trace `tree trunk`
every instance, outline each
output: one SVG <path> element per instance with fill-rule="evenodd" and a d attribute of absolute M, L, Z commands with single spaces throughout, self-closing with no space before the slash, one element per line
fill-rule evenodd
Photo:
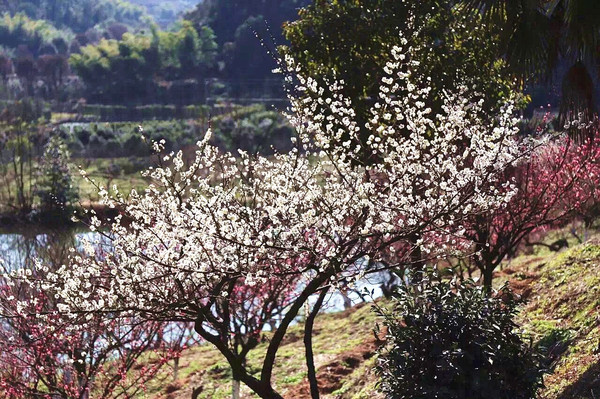
<path fill-rule="evenodd" d="M 220 337 L 212 334 L 203 328 L 201 322 L 201 318 L 197 318 L 194 329 L 201 337 L 215 346 L 226 358 L 232 370 L 233 379 L 242 382 L 261 398 L 266 399 L 284 399 L 281 395 L 276 392 L 271 385 L 269 379 L 267 382 L 263 382 L 249 374 L 243 365 L 244 361 L 236 356 L 227 346 L 224 342 L 220 341 Z M 199 390 L 201 393 L 201 386 Z"/>
<path fill-rule="evenodd" d="M 484 269 L 483 276 L 483 285 L 487 292 L 490 293 L 492 288 L 493 274 L 494 268 L 490 266 L 488 266 Z"/>
<path fill-rule="evenodd" d="M 410 284 L 419 284 L 423 279 L 424 268 L 425 264 L 423 260 L 422 252 L 420 246 L 416 244 L 420 239 L 419 235 L 414 234 L 410 239 L 410 243 L 414 246 L 410 254 L 410 259 L 411 263 L 410 268 L 411 275 L 410 276 Z"/>
<path fill-rule="evenodd" d="M 178 355 L 174 360 L 173 373 L 173 381 L 176 381 L 178 377 L 179 365 L 179 361 L 180 359 Z"/>
<path fill-rule="evenodd" d="M 352 307 L 352 301 L 350 298 L 346 289 L 342 290 L 340 290 L 340 294 L 342 295 L 343 300 L 344 310 L 346 310 Z"/>
<path fill-rule="evenodd" d="M 232 399 L 240 399 L 240 387 L 241 389 L 240 381 L 235 379 L 233 379 L 232 382 Z"/>
<path fill-rule="evenodd" d="M 306 361 L 308 372 L 308 377 L 310 385 L 311 399 L 319 399 L 319 394 L 318 383 L 314 361 L 314 357 L 312 345 L 312 336 L 314 324 L 314 321 L 322 305 L 328 290 L 328 288 L 326 288 L 321 291 L 318 298 L 306 320 L 304 336 L 304 341 L 306 356 Z"/>
<path fill-rule="evenodd" d="M 191 399 L 198 399 L 199 395 L 202 393 L 203 389 L 203 387 L 201 386 L 193 389 L 192 394 L 192 395 Z"/>
<path fill-rule="evenodd" d="M 268 323 L 271 331 L 275 331 L 277 327 L 277 321 L 274 319 L 270 319 Z"/>

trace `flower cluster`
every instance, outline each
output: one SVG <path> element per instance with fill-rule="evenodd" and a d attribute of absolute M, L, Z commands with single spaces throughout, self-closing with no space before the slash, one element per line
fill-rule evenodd
<path fill-rule="evenodd" d="M 466 225 L 468 242 L 474 245 L 477 256 L 471 257 L 471 261 L 482 273 L 485 285 L 491 286 L 493 273 L 503 260 L 513 255 L 521 243 L 533 234 L 542 230 L 563 225 L 579 217 L 589 224 L 594 219 L 598 205 L 596 191 L 599 183 L 600 169 L 600 144 L 596 138 L 579 143 L 564 135 L 559 135 L 551 142 L 539 147 L 525 160 L 518 165 L 505 170 L 503 181 L 511 180 L 518 189 L 516 193 L 505 205 L 485 214 L 472 215 Z"/>
<path fill-rule="evenodd" d="M 177 323 L 143 322 L 135 318 L 115 318 L 103 313 L 78 315 L 74 318 L 66 318 L 60 311 L 58 297 L 42 289 L 35 281 L 43 281 L 48 270 L 47 266 L 30 269 L 27 263 L 19 265 L 20 269 L 29 271 L 15 274 L 25 276 L 31 283 L 18 279 L 0 278 L 0 345 L 4 348 L 0 354 L 0 360 L 3 366 L 0 372 L 0 389 L 3 398 L 44 397 L 82 398 L 87 397 L 108 398 L 122 396 L 129 397 L 144 389 L 145 383 L 155 377 L 165 364 L 178 356 L 182 349 L 186 334 Z M 55 243 L 46 243 L 50 251 L 58 252 Z M 1 268 L 7 270 L 9 265 L 0 261 Z M 161 338 L 169 335 L 169 340 Z"/>

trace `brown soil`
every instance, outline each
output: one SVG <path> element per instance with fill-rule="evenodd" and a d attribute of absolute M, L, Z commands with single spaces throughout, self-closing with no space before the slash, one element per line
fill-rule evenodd
<path fill-rule="evenodd" d="M 377 345 L 374 337 L 350 351 L 342 353 L 325 364 L 318 367 L 317 376 L 320 394 L 329 394 L 341 388 L 343 384 L 343 379 L 350 374 L 366 360 L 372 357 L 377 349 Z M 298 399 L 311 399 L 308 378 L 297 385 L 287 390 L 286 397 Z"/>

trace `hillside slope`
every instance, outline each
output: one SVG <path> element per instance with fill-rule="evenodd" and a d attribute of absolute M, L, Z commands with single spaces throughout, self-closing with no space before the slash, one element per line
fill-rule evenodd
<path fill-rule="evenodd" d="M 503 274 L 508 274 L 514 287 L 521 290 L 528 301 L 518 318 L 525 332 L 531 334 L 534 341 L 547 348 L 552 373 L 545 377 L 546 388 L 541 392 L 542 399 L 600 399 L 600 238 L 595 238 L 586 243 L 554 255 L 521 257 L 516 265 L 504 270 Z"/>
<path fill-rule="evenodd" d="M 376 340 L 372 331 L 375 321 L 375 316 L 369 305 L 361 304 L 347 311 L 320 315 L 315 322 L 314 330 L 315 334 L 313 342 L 317 372 L 323 399 L 341 398 L 346 399 L 378 399 L 373 393 L 376 379 L 371 370 L 375 359 Z M 180 360 L 180 369 L 177 381 L 172 381 L 171 375 L 165 376 L 151 385 L 144 396 L 154 399 L 189 399 L 194 388 L 203 388 L 198 398 L 211 399 L 231 398 L 231 373 L 226 361 L 215 349 L 207 345 L 192 348 L 184 352 Z M 275 388 L 286 397 L 298 399 L 310 397 L 306 368 L 304 364 L 304 350 L 301 325 L 291 327 L 279 351 L 274 372 Z M 249 369 L 259 372 L 258 366 L 266 350 L 267 343 L 263 342 L 248 355 Z M 255 398 L 248 388 L 242 385 L 242 398 Z"/>
<path fill-rule="evenodd" d="M 553 371 L 545 377 L 545 387 L 540 393 L 541 399 L 600 399 L 600 239 L 594 239 L 586 243 L 561 252 L 522 256 L 514 260 L 497 275 L 498 282 L 508 279 L 516 291 L 521 293 L 527 300 L 518 318 L 524 332 L 546 349 L 549 367 Z M 319 380 L 323 399 L 376 399 L 380 397 L 375 391 L 376 377 L 372 370 L 375 360 L 376 340 L 372 330 L 376 320 L 370 306 L 362 304 L 345 312 L 321 315 L 316 321 L 314 343 Z M 181 369 L 177 381 L 156 383 L 154 389 L 149 389 L 147 396 L 153 399 L 189 399 L 194 387 L 203 387 L 199 398 L 230 398 L 231 376 L 227 364 L 219 353 L 207 345 L 186 350 L 180 362 Z M 294 326 L 279 353 L 275 373 L 275 387 L 287 397 L 297 399 L 310 398 L 304 363 L 304 352 L 300 326 Z M 249 355 L 249 365 L 258 365 L 267 345 L 263 343 Z M 243 386 L 242 397 L 247 398 L 255 397 Z"/>

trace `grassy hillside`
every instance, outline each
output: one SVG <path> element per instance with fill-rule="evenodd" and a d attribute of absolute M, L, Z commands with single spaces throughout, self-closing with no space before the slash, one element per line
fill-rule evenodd
<path fill-rule="evenodd" d="M 594 399 L 600 396 L 600 238 L 594 238 L 586 243 L 554 255 L 521 257 L 511 268 L 505 269 L 504 273 L 510 275 L 514 286 L 520 288 L 528 300 L 520 316 L 520 321 L 525 331 L 531 334 L 534 340 L 547 348 L 552 373 L 546 376 L 545 381 L 546 387 L 540 396 L 545 399 L 574 399 L 587 398 Z"/>
<path fill-rule="evenodd" d="M 314 342 L 315 362 L 323 398 L 364 398 L 377 399 L 373 392 L 376 379 L 371 370 L 374 363 L 375 337 L 372 331 L 376 318 L 369 305 L 359 305 L 349 311 L 322 315 L 315 322 L 315 335 Z M 231 397 L 231 373 L 225 360 L 218 352 L 209 346 L 201 346 L 187 350 L 180 360 L 180 369 L 177 381 L 164 382 L 172 377 L 166 377 L 150 387 L 146 395 L 150 398 L 189 399 L 193 388 L 202 386 L 203 390 L 198 398 L 215 399 Z M 275 388 L 289 398 L 310 398 L 304 363 L 304 349 L 302 339 L 302 326 L 296 325 L 291 328 L 279 352 L 274 372 Z M 264 342 L 249 354 L 250 370 L 254 364 L 256 372 L 268 345 Z M 247 398 L 255 397 L 246 387 L 242 386 L 242 397 Z"/>
<path fill-rule="evenodd" d="M 519 316 L 523 331 L 546 350 L 549 368 L 554 371 L 545 377 L 546 387 L 539 393 L 542 399 L 600 399 L 600 239 L 596 238 L 560 253 L 544 252 L 518 257 L 497 274 L 497 281 L 510 280 L 514 288 L 527 299 Z M 376 378 L 371 370 L 375 361 L 376 340 L 372 330 L 376 318 L 368 305 L 360 305 L 346 312 L 322 315 L 317 319 L 315 329 L 315 352 L 320 384 L 324 398 L 358 399 L 363 398 L 378 399 L 374 389 Z M 200 398 L 226 398 L 230 396 L 230 373 L 227 364 L 217 351 L 207 346 L 187 350 L 181 360 L 181 369 L 177 380 L 172 382 L 170 374 L 148 390 L 146 398 L 178 399 L 189 398 L 193 387 L 203 387 Z M 300 399 L 309 397 L 300 326 L 292 328 L 285 343 L 281 348 L 275 373 L 276 388 L 289 398 Z M 258 364 L 267 346 L 265 342 L 250 354 L 249 365 Z M 246 387 L 242 387 L 243 398 L 253 397 Z"/>

